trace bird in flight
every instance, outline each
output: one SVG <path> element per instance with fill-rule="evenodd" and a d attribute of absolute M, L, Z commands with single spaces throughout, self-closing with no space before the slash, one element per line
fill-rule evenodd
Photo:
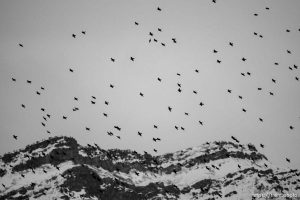
<path fill-rule="evenodd" d="M 177 43 L 176 38 L 172 38 L 172 41 L 175 43 Z"/>
<path fill-rule="evenodd" d="M 23 44 L 19 43 L 18 45 L 21 47 L 24 47 Z"/>
<path fill-rule="evenodd" d="M 142 133 L 138 131 L 138 135 L 141 136 L 142 136 Z"/>
<path fill-rule="evenodd" d="M 156 10 L 161 11 L 161 8 L 159 7 L 156 8 L 158 9 Z"/>
<path fill-rule="evenodd" d="M 69 69 L 70 72 L 74 72 L 74 70 L 70 68 Z"/>
<path fill-rule="evenodd" d="M 139 23 L 137 22 L 135 22 L 135 25 L 139 25 Z"/>
<path fill-rule="evenodd" d="M 110 58 L 111 61 L 114 62 L 115 62 L 115 59 L 114 58 Z"/>
<path fill-rule="evenodd" d="M 144 95 L 144 94 L 140 92 L 139 94 L 142 98 Z"/>
<path fill-rule="evenodd" d="M 86 31 L 82 31 L 81 33 L 85 35 L 86 33 Z"/>
<path fill-rule="evenodd" d="M 71 37 L 76 38 L 76 35 L 74 34 L 71 35 L 73 36 Z"/>
<path fill-rule="evenodd" d="M 160 28 L 157 29 L 159 30 L 157 31 L 162 32 L 162 29 Z"/>
<path fill-rule="evenodd" d="M 27 83 L 30 84 L 33 82 L 29 80 L 28 81 L 27 79 Z"/>
<path fill-rule="evenodd" d="M 18 137 L 19 136 L 14 135 L 13 134 L 13 137 L 16 141 Z"/>
<path fill-rule="evenodd" d="M 170 106 L 169 107 L 168 105 L 168 109 L 171 113 L 172 109 Z"/>
<path fill-rule="evenodd" d="M 130 60 L 133 61 L 134 61 L 135 58 L 134 57 L 130 57 Z"/>

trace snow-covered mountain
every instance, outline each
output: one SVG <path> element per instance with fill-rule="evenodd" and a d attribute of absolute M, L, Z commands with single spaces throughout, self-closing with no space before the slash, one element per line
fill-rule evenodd
<path fill-rule="evenodd" d="M 204 144 L 200 146 L 158 156 L 152 156 L 146 152 L 142 155 L 134 151 L 114 149 L 108 150 L 102 149 L 96 144 L 81 147 L 74 138 L 66 137 L 55 137 L 28 146 L 24 149 L 3 155 L 0 159 L 0 193 L 0 199 L 76 199 L 133 200 L 150 199 L 154 200 L 165 199 L 180 199 L 184 200 L 195 199 L 246 199 L 261 199 L 258 195 L 276 194 L 281 195 L 279 199 L 286 199 L 283 194 L 300 196 L 300 174 L 298 170 L 280 169 L 273 166 L 263 154 L 259 153 L 255 146 L 250 144 L 246 145 L 224 141 Z"/>

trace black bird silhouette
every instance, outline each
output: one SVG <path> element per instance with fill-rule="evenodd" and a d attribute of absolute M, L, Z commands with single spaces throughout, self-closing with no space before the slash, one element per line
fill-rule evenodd
<path fill-rule="evenodd" d="M 23 104 L 20 105 L 24 108 L 27 107 Z"/>
<path fill-rule="evenodd" d="M 261 90 L 263 89 L 259 87 L 259 88 L 256 89 Z"/>
<path fill-rule="evenodd" d="M 228 45 L 233 46 L 233 43 L 231 42 L 228 43 L 230 44 Z"/>
<path fill-rule="evenodd" d="M 94 99 L 96 99 L 96 97 L 94 96 L 90 96 Z"/>
<path fill-rule="evenodd" d="M 74 97 L 74 100 L 78 101 L 78 98 L 76 97 Z"/>
<path fill-rule="evenodd" d="M 292 126 L 288 127 L 292 130 L 295 128 Z"/>
<path fill-rule="evenodd" d="M 244 97 L 241 96 L 237 96 L 241 99 Z"/>
<path fill-rule="evenodd" d="M 142 136 L 142 133 L 138 131 L 138 135 L 141 136 Z"/>
<path fill-rule="evenodd" d="M 258 119 L 262 122 L 263 122 L 263 119 L 261 118 Z"/>
<path fill-rule="evenodd" d="M 70 72 L 74 72 L 74 70 L 70 68 L 69 69 Z"/>
<path fill-rule="evenodd" d="M 64 117 L 62 118 L 66 120 L 68 118 L 66 116 L 62 116 Z"/>
<path fill-rule="evenodd" d="M 24 47 L 23 44 L 19 43 L 18 45 L 21 47 Z"/>
<path fill-rule="evenodd" d="M 276 65 L 279 65 L 279 63 L 277 62 L 273 63 Z"/>
<path fill-rule="evenodd" d="M 255 33 L 254 31 L 254 35 L 257 35 L 256 31 Z"/>
<path fill-rule="evenodd" d="M 242 61 L 246 61 L 247 59 L 243 57 L 242 60 Z"/>
<path fill-rule="evenodd" d="M 199 73 L 199 70 L 197 69 L 194 70 L 196 71 L 194 72 Z"/>
<path fill-rule="evenodd" d="M 202 125 L 203 125 L 203 122 L 201 121 L 198 122 Z"/>
<path fill-rule="evenodd" d="M 157 80 L 161 82 L 161 78 L 158 77 Z"/>
<path fill-rule="evenodd" d="M 175 126 L 175 129 L 178 130 L 178 126 Z"/>
<path fill-rule="evenodd" d="M 49 135 L 51 133 L 48 129 L 47 132 Z"/>
<path fill-rule="evenodd" d="M 130 57 L 130 60 L 133 61 L 134 61 L 135 58 L 134 57 Z"/>
<path fill-rule="evenodd" d="M 43 118 L 46 122 L 47 120 L 47 118 L 43 116 Z"/>
<path fill-rule="evenodd" d="M 256 14 L 255 12 L 254 16 L 258 16 L 257 12 Z"/>
<path fill-rule="evenodd" d="M 153 127 L 157 129 L 159 127 L 157 125 L 153 125 L 155 126 Z"/>
<path fill-rule="evenodd" d="M 104 102 L 106 103 L 104 104 L 109 105 L 109 102 L 107 101 Z"/>
<path fill-rule="evenodd" d="M 180 127 L 182 128 L 180 129 L 184 131 L 186 129 L 184 127 Z"/>
<path fill-rule="evenodd" d="M 161 43 L 162 46 L 165 46 L 165 43 Z"/>
<path fill-rule="evenodd" d="M 157 42 L 157 39 L 154 38 L 154 40 L 153 38 L 154 42 Z"/>
<path fill-rule="evenodd" d="M 241 167 L 238 163 L 238 168 L 241 169 Z"/>
<path fill-rule="evenodd" d="M 16 82 L 16 79 L 14 78 L 12 78 L 12 81 Z"/>
<path fill-rule="evenodd" d="M 293 68 L 289 66 L 289 69 L 292 70 L 293 70 Z"/>
<path fill-rule="evenodd" d="M 269 92 L 269 93 L 272 97 L 274 94 L 273 92 Z"/>
<path fill-rule="evenodd" d="M 113 136 L 113 133 L 109 131 L 106 133 L 110 136 Z"/>
<path fill-rule="evenodd" d="M 181 88 L 178 88 L 178 92 L 181 92 L 182 91 Z"/>
<path fill-rule="evenodd" d="M 297 69 L 298 69 L 298 66 L 294 64 L 294 68 Z"/>
<path fill-rule="evenodd" d="M 33 81 L 27 80 L 27 83 L 31 84 L 32 82 Z"/>
<path fill-rule="evenodd" d="M 109 116 L 105 113 L 102 114 L 106 117 L 107 117 Z"/>
<path fill-rule="evenodd" d="M 18 137 L 19 136 L 14 135 L 13 134 L 13 137 L 16 141 Z"/>
<path fill-rule="evenodd" d="M 202 106 L 205 104 L 202 102 L 201 101 L 199 105 Z"/>
<path fill-rule="evenodd" d="M 114 88 L 114 85 L 110 84 L 110 87 L 113 88 Z"/>
<path fill-rule="evenodd" d="M 286 32 L 290 32 L 290 30 L 288 29 L 286 29 Z"/>
<path fill-rule="evenodd" d="M 266 10 L 269 10 L 269 7 L 265 7 Z"/>
<path fill-rule="evenodd" d="M 42 94 L 38 91 L 36 91 L 36 94 L 38 95 Z"/>
<path fill-rule="evenodd" d="M 175 43 L 177 43 L 176 38 L 172 38 L 172 41 Z"/>
<path fill-rule="evenodd" d="M 260 144 L 261 148 L 264 148 L 264 145 L 262 144 Z"/>
<path fill-rule="evenodd" d="M 151 32 L 148 33 L 150 34 L 148 35 L 153 36 L 153 33 Z"/>
<path fill-rule="evenodd" d="M 149 44 L 151 41 L 151 37 L 149 40 Z"/>
<path fill-rule="evenodd" d="M 184 114 L 188 116 L 190 114 L 186 112 L 184 112 L 186 113 Z"/>
<path fill-rule="evenodd" d="M 154 152 L 158 152 L 156 151 L 158 150 L 154 149 L 153 148 Z"/>
<path fill-rule="evenodd" d="M 73 36 L 71 37 L 76 38 L 76 35 L 74 34 L 71 35 Z"/>
<path fill-rule="evenodd" d="M 263 38 L 263 36 L 261 35 L 258 36 L 261 38 Z"/>
<path fill-rule="evenodd" d="M 140 92 L 139 95 L 143 97 L 144 95 L 144 94 Z"/>
<path fill-rule="evenodd" d="M 161 11 L 161 8 L 159 7 L 156 8 L 158 9 L 156 10 Z"/>
<path fill-rule="evenodd" d="M 286 161 L 290 163 L 290 159 L 286 158 Z"/>
<path fill-rule="evenodd" d="M 276 83 L 276 80 L 274 79 L 272 79 L 272 82 Z"/>
<path fill-rule="evenodd" d="M 299 81 L 299 77 L 295 77 L 296 80 Z"/>
<path fill-rule="evenodd" d="M 245 112 L 246 112 L 246 109 L 243 108 L 242 111 Z"/>
<path fill-rule="evenodd" d="M 88 131 L 90 131 L 90 128 L 86 127 L 84 128 Z"/>
<path fill-rule="evenodd" d="M 214 49 L 213 52 L 214 53 L 218 53 L 218 51 Z"/>
<path fill-rule="evenodd" d="M 82 31 L 81 33 L 85 35 L 86 33 L 86 31 Z"/>
<path fill-rule="evenodd" d="M 41 87 L 41 90 L 44 90 L 44 87 Z"/>
<path fill-rule="evenodd" d="M 181 84 L 179 83 L 177 83 L 178 87 L 181 87 Z"/>
<path fill-rule="evenodd" d="M 245 74 L 243 73 L 240 74 L 243 76 L 245 76 Z"/>
<path fill-rule="evenodd" d="M 291 54 L 291 51 L 289 50 L 286 51 L 288 52 L 286 53 Z"/>
<path fill-rule="evenodd" d="M 136 170 L 135 173 L 138 177 L 139 175 L 139 174 Z"/>
<path fill-rule="evenodd" d="M 47 114 L 47 116 L 49 119 L 51 115 L 49 114 Z"/>
<path fill-rule="evenodd" d="M 168 109 L 171 113 L 172 109 L 170 106 L 169 107 L 168 105 Z"/>
<path fill-rule="evenodd" d="M 216 0 L 212 0 L 213 3 L 216 3 Z"/>
<path fill-rule="evenodd" d="M 221 63 L 221 60 L 217 60 L 217 63 Z"/>
<path fill-rule="evenodd" d="M 135 22 L 135 25 L 139 25 L 139 23 L 137 22 Z"/>
<path fill-rule="evenodd" d="M 228 91 L 227 89 L 228 93 L 231 93 L 232 90 L 228 89 Z"/>
<path fill-rule="evenodd" d="M 114 58 L 110 58 L 111 61 L 114 62 L 115 62 L 115 59 Z"/>
<path fill-rule="evenodd" d="M 249 72 L 247 72 L 247 75 L 251 76 L 251 73 Z"/>
<path fill-rule="evenodd" d="M 121 137 L 119 136 L 115 136 L 119 139 L 121 139 Z"/>
<path fill-rule="evenodd" d="M 160 28 L 158 28 L 158 31 L 161 32 L 163 30 Z"/>
<path fill-rule="evenodd" d="M 193 90 L 193 93 L 196 94 L 197 94 L 197 91 Z"/>
<path fill-rule="evenodd" d="M 41 122 L 41 123 L 45 128 L 46 124 L 45 123 Z"/>
<path fill-rule="evenodd" d="M 119 131 L 121 131 L 121 128 L 119 126 L 115 126 L 113 127 Z"/>
<path fill-rule="evenodd" d="M 95 101 L 91 101 L 91 104 L 95 104 L 96 102 Z"/>

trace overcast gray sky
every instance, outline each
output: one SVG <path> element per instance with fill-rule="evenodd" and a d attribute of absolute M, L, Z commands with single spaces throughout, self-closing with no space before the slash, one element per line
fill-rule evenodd
<path fill-rule="evenodd" d="M 0 154 L 14 150 L 50 136 L 67 135 L 76 138 L 80 144 L 96 143 L 103 148 L 135 149 L 140 152 L 147 151 L 154 154 L 153 148 L 157 148 L 159 154 L 199 145 L 207 141 L 228 140 L 233 135 L 242 143 L 265 144 L 265 149 L 258 149 L 268 156 L 273 163 L 279 166 L 300 168 L 299 150 L 300 132 L 300 82 L 294 78 L 300 76 L 300 69 L 294 69 L 294 64 L 300 67 L 300 29 L 299 18 L 300 1 L 294 0 L 250 1 L 230 0 L 220 0 L 215 4 L 209 0 L 171 1 L 144 1 L 139 0 L 121 1 L 33 1 L 0 1 L 0 132 Z M 52 117 L 45 122 L 46 128 L 41 125 L 47 113 Z M 175 125 L 185 127 L 184 131 L 174 129 Z M 182 92 L 179 94 L 177 83 L 181 83 Z M 96 97 L 96 105 L 91 104 L 92 96 Z M 160 142 L 152 142 L 153 137 L 161 138 Z M 292 160 L 289 165 L 285 162 L 285 156 Z M 122 128 L 120 132 L 112 127 L 116 125 Z M 79 107 L 79 111 L 71 111 L 74 106 Z M 113 137 L 107 135 L 107 131 L 113 131 Z M 254 35 L 254 31 L 261 34 L 263 38 Z M 18 135 L 18 140 L 13 139 L 12 134 Z M 168 112 L 168 106 L 173 107 L 172 112 Z M 137 135 L 138 130 L 143 133 L 142 137 Z M 240 74 L 248 72 L 252 74 L 243 76 Z M 72 100 L 75 96 L 79 98 L 78 102 Z M 227 89 L 232 89 L 232 94 L 227 93 Z M 26 104 L 26 109 L 21 108 L 21 104 Z M 63 120 L 62 115 L 68 116 L 67 120 Z M 172 38 L 176 38 L 177 44 L 172 42 Z M 27 84 L 25 80 L 31 80 L 32 84 Z M 35 91 L 41 91 L 41 96 L 37 95 Z M 84 127 L 89 127 L 92 131 L 86 131 Z M 75 69 L 73 73 L 69 72 L 69 68 Z M 24 48 L 18 47 L 19 43 L 23 44 Z M 270 96 L 268 92 L 273 92 L 275 96 Z M 109 101 L 109 105 L 105 105 L 103 101 Z M 199 125 L 199 120 L 203 121 L 203 126 Z M 135 58 L 134 62 L 130 61 L 131 56 Z M 141 91 L 145 97 L 138 96 Z M 115 58 L 115 62 L 110 61 L 111 57 Z M 12 77 L 16 78 L 16 82 L 11 81 Z M 246 113 L 242 112 L 242 108 L 247 109 Z M 155 36 L 149 36 L 150 30 Z M 272 83 L 272 78 L 276 79 L 276 83 Z M 103 116 L 104 112 L 108 114 L 107 118 Z M 159 43 L 166 43 L 165 48 Z M 215 48 L 219 53 L 212 53 Z M 201 101 L 205 106 L 198 106 Z M 260 116 L 265 121 L 259 122 Z M 116 135 L 121 136 L 121 140 L 117 139 Z M 47 111 L 41 112 L 43 106 Z M 158 82 L 157 76 L 163 80 Z M 153 128 L 154 123 L 159 129 Z M 233 47 L 228 44 L 233 41 Z M 157 11 L 158 6 L 163 10 Z M 81 34 L 84 29 L 86 35 Z M 219 65 L 217 59 L 222 60 Z M 108 86 L 114 84 L 113 89 Z M 247 59 L 244 63 L 242 57 Z"/>

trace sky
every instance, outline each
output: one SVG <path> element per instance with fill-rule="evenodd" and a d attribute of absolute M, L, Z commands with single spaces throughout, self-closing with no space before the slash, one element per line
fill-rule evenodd
<path fill-rule="evenodd" d="M 113 148 L 130 149 L 140 152 L 146 151 L 154 155 L 158 155 L 200 145 L 208 141 L 232 141 L 231 136 L 235 137 L 243 144 L 253 143 L 276 166 L 300 169 L 299 145 L 300 139 L 300 82 L 295 79 L 300 76 L 300 48 L 299 14 L 300 2 L 296 0 L 248 1 L 231 0 L 223 1 L 198 0 L 182 1 L 177 0 L 151 1 L 140 0 L 54 1 L 4 1 L 0 2 L 0 154 L 12 151 L 46 138 L 61 135 L 72 136 L 82 145 L 97 143 L 103 149 Z M 182 92 L 178 92 L 177 83 L 181 84 Z M 152 137 L 162 139 L 154 143 Z M 285 161 L 286 157 L 291 159 L 291 164 Z M 107 131 L 113 132 L 113 136 L 108 136 Z M 116 130 L 113 126 L 119 126 L 121 131 Z M 18 140 L 13 139 L 13 135 L 18 135 Z M 75 107 L 79 107 L 78 111 L 71 111 Z M 266 148 L 260 148 L 259 144 L 264 144 Z M 172 107 L 172 111 L 168 111 L 168 106 Z M 176 37 L 176 44 L 171 40 Z M 29 85 L 26 80 L 33 81 Z M 142 133 L 142 137 L 138 135 L 138 131 Z M 130 57 L 136 58 L 131 62 Z"/>

